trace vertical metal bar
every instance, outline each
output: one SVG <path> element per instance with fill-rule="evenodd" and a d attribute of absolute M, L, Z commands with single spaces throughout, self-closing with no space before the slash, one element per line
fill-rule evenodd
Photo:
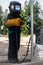
<path fill-rule="evenodd" d="M 30 11 L 31 17 L 30 15 L 31 19 L 31 60 L 33 60 L 33 0 L 30 0 Z"/>

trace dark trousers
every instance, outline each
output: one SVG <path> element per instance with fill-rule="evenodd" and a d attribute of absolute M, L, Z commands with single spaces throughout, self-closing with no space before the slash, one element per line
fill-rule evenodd
<path fill-rule="evenodd" d="M 14 32 L 15 33 L 10 33 L 9 36 L 9 42 L 8 55 L 8 59 L 17 59 L 18 52 L 20 45 L 20 30 L 19 29 L 15 29 Z"/>

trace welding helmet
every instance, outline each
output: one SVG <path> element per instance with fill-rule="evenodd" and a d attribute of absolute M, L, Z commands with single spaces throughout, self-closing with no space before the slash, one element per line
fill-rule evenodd
<path fill-rule="evenodd" d="M 9 9 L 11 13 L 20 13 L 21 11 L 21 3 L 20 3 L 16 1 L 12 1 L 11 3 L 10 1 Z"/>

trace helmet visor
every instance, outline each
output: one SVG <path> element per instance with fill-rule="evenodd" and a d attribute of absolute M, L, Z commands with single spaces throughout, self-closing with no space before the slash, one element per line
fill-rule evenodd
<path fill-rule="evenodd" d="M 15 10 L 20 11 L 21 9 L 19 5 L 15 5 Z"/>

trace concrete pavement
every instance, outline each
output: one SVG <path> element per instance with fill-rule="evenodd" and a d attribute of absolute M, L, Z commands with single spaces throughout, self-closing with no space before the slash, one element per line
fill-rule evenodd
<path fill-rule="evenodd" d="M 3 38 L 0 38 L 1 39 L 0 44 L 0 65 L 43 65 L 43 58 L 41 57 L 40 56 L 39 51 L 41 54 L 41 56 L 43 56 L 43 46 L 37 45 L 36 47 L 34 56 L 32 61 L 28 62 L 30 61 L 26 62 L 24 62 L 20 64 L 14 63 L 4 63 L 6 62 L 1 63 L 1 61 L 8 60 L 8 55 L 7 57 L 8 51 L 8 38 L 7 38 L 1 37 Z M 25 38 L 25 39 L 21 44 L 22 45 L 24 46 L 20 46 L 20 49 L 18 55 L 19 60 L 22 60 L 23 59 L 25 54 L 26 54 L 26 50 L 27 50 L 26 42 L 23 42 L 26 40 L 28 41 L 29 40 Z M 28 57 L 27 55 L 26 60 L 29 59 L 30 59 L 30 53 L 28 51 Z M 22 41 L 24 37 L 20 40 Z M 26 44 L 22 44 L 24 43 L 25 43 Z M 42 52 L 40 52 L 41 50 Z M 41 59 L 40 60 L 40 58 L 41 58 Z"/>

